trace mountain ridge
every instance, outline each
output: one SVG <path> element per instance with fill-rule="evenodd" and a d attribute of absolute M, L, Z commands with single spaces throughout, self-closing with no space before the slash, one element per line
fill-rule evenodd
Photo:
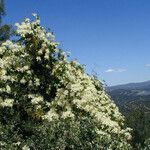
<path fill-rule="evenodd" d="M 136 82 L 124 84 L 122 84 L 111 86 L 106 87 L 107 90 L 110 91 L 120 89 L 128 90 L 135 89 L 142 89 L 140 88 L 145 89 L 150 89 L 150 80 L 148 81 L 140 82 Z"/>
<path fill-rule="evenodd" d="M 108 92 L 112 99 L 118 107 L 121 113 L 125 116 L 127 125 L 133 129 L 133 137 L 134 143 L 141 143 L 143 144 L 145 139 L 150 138 L 150 81 L 144 81 L 146 82 L 131 83 L 112 86 L 106 88 L 107 92 Z"/>
<path fill-rule="evenodd" d="M 141 103 L 148 104 L 146 103 L 150 103 L 150 81 L 146 81 L 144 82 L 132 83 L 119 85 L 107 87 L 106 89 L 107 91 L 114 101 L 118 106 L 123 106 L 127 104 L 128 103 L 134 102 L 137 105 Z"/>

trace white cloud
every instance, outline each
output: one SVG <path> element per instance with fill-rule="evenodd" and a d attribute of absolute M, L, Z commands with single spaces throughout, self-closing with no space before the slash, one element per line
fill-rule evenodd
<path fill-rule="evenodd" d="M 127 71 L 126 69 L 114 69 L 110 68 L 104 71 L 107 73 L 110 73 L 114 72 L 121 73 Z"/>
<path fill-rule="evenodd" d="M 107 73 L 114 72 L 116 71 L 113 69 L 107 69 L 105 72 Z"/>
<path fill-rule="evenodd" d="M 150 67 L 150 64 L 146 64 L 145 67 Z"/>

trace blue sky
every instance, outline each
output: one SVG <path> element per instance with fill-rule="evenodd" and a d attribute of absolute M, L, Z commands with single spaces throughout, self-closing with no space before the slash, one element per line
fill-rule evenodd
<path fill-rule="evenodd" d="M 42 25 L 51 29 L 55 33 L 57 41 L 61 42 L 61 47 L 65 50 L 71 52 L 71 58 L 75 58 L 82 64 L 86 64 L 86 69 L 88 73 L 96 73 L 101 80 L 105 80 L 108 85 L 113 85 L 132 82 L 139 82 L 143 81 L 150 80 L 150 0 L 25 0 L 6 0 L 7 15 L 4 19 L 5 23 L 15 24 L 17 22 L 21 22 L 23 18 L 28 17 L 30 18 L 32 13 L 38 13 L 41 18 Z"/>

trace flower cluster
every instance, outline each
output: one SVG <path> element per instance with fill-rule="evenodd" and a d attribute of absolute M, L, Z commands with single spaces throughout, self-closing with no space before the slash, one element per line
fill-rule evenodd
<path fill-rule="evenodd" d="M 92 145 L 97 145 L 98 150 L 107 144 L 107 149 L 121 149 L 124 147 L 128 148 L 131 146 L 127 143 L 131 138 L 130 129 L 124 127 L 124 118 L 121 114 L 116 106 L 104 89 L 102 83 L 94 77 L 90 76 L 84 71 L 84 67 L 76 61 L 68 61 L 67 56 L 62 50 L 58 48 L 58 43 L 56 42 L 53 34 L 48 32 L 42 27 L 40 25 L 40 18 L 34 14 L 35 18 L 34 22 L 29 19 L 25 19 L 21 24 L 16 23 L 17 29 L 17 34 L 20 38 L 16 42 L 7 41 L 1 45 L 0 50 L 0 111 L 4 112 L 6 107 L 13 109 L 13 116 L 9 115 L 10 119 L 13 123 L 17 115 L 17 121 L 23 122 L 30 119 L 32 122 L 37 121 L 53 123 L 54 122 L 69 121 L 73 123 L 79 131 L 76 133 L 79 133 L 83 120 L 87 120 L 92 127 L 93 131 L 90 131 L 96 134 L 87 144 L 92 150 Z M 29 147 L 25 145 L 22 149 L 29 149 Z"/>

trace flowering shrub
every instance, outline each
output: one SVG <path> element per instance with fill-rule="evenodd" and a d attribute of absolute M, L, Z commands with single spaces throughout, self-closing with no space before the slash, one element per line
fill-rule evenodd
<path fill-rule="evenodd" d="M 32 149 L 50 149 L 54 150 L 77 149 L 111 149 L 130 149 L 129 141 L 131 137 L 129 128 L 125 128 L 124 123 L 124 118 L 120 113 L 117 107 L 107 94 L 101 82 L 95 78 L 85 73 L 83 66 L 76 61 L 68 61 L 67 56 L 58 46 L 53 34 L 47 31 L 42 27 L 40 25 L 40 20 L 38 16 L 34 14 L 35 20 L 26 19 L 20 24 L 16 23 L 17 29 L 17 41 L 7 41 L 1 45 L 0 50 L 0 148 L 5 149 L 21 149 L 25 150 Z"/>

